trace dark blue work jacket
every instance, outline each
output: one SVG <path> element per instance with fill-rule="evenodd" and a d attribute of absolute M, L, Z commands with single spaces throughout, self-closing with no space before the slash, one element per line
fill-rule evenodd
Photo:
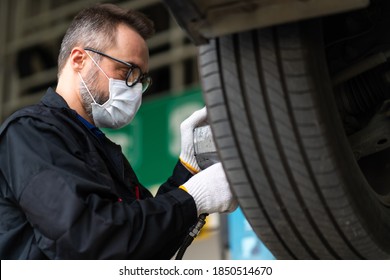
<path fill-rule="evenodd" d="M 175 167 L 172 176 L 160 188 L 155 198 L 141 185 L 130 165 L 121 152 L 121 148 L 103 135 L 99 137 L 79 119 L 77 113 L 69 108 L 64 99 L 50 88 L 39 104 L 27 107 L 16 112 L 4 122 L 0 130 L 0 259 L 168 259 L 172 257 L 190 228 L 196 221 L 196 207 L 193 198 L 183 190 L 177 188 L 192 176 L 179 162 Z"/>

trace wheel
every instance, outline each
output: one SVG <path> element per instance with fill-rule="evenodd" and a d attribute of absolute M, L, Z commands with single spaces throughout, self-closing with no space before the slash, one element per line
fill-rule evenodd
<path fill-rule="evenodd" d="M 218 152 L 232 187 L 238 198 L 240 206 L 253 229 L 277 259 L 390 259 L 390 207 L 380 199 L 360 168 L 348 142 L 336 104 L 325 57 L 321 20 L 314 20 L 246 32 L 214 39 L 199 48 L 199 66 L 204 97 L 208 111 L 208 115 Z"/>

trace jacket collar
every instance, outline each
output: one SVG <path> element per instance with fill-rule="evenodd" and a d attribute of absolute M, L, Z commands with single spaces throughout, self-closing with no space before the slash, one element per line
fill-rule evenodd
<path fill-rule="evenodd" d="M 48 88 L 48 89 L 45 95 L 42 97 L 41 102 L 46 106 L 56 108 L 65 108 L 70 109 L 68 105 L 62 96 L 61 96 L 51 88 Z"/>
<path fill-rule="evenodd" d="M 75 110 L 71 109 L 61 95 L 60 95 L 51 88 L 48 88 L 46 94 L 42 97 L 41 101 L 44 105 L 48 107 L 61 109 L 65 109 L 65 111 L 71 112 L 72 115 L 77 117 L 89 130 L 99 138 L 103 137 L 104 133 L 98 128 L 90 123 L 77 113 Z"/>

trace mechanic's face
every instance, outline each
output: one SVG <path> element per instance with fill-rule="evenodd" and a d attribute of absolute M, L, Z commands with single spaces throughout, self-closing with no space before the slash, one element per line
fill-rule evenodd
<path fill-rule="evenodd" d="M 145 74 L 148 70 L 148 58 L 149 60 L 148 49 L 146 43 L 142 37 L 132 29 L 124 25 L 119 25 L 117 30 L 116 43 L 114 47 L 104 51 L 105 54 L 132 64 L 138 65 Z M 89 90 L 94 97 L 95 101 L 100 104 L 104 103 L 109 97 L 109 81 L 102 71 L 91 61 L 89 69 L 85 77 L 85 82 L 87 85 Z M 125 80 L 130 67 L 106 57 L 101 56 L 98 64 L 108 77 L 119 80 Z M 80 89 L 80 93 L 84 104 L 84 107 L 89 115 L 91 115 L 91 106 L 92 100 L 86 88 L 82 85 Z M 95 53 L 90 53 L 91 57 L 96 57 Z"/>

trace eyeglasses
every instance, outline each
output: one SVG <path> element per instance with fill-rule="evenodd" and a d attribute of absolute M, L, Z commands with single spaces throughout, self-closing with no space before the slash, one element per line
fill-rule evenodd
<path fill-rule="evenodd" d="M 129 67 L 129 70 L 126 76 L 126 84 L 129 88 L 133 86 L 139 82 L 141 82 L 142 86 L 142 93 L 143 93 L 149 88 L 152 83 L 152 80 L 150 76 L 146 73 L 142 73 L 140 67 L 135 64 L 132 64 L 119 59 L 115 58 L 111 56 L 94 49 L 90 48 L 84 48 L 84 50 L 93 52 L 117 62 L 121 63 Z"/>

